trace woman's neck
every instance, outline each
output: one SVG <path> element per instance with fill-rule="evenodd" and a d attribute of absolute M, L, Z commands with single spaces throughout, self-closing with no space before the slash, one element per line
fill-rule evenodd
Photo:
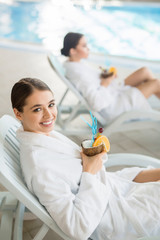
<path fill-rule="evenodd" d="M 70 58 L 69 56 L 69 61 L 74 62 L 80 62 L 81 60 L 81 58 L 73 56 L 71 56 Z"/>

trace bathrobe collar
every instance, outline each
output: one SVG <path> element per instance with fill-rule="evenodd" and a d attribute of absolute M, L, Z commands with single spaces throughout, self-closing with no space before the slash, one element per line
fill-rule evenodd
<path fill-rule="evenodd" d="M 81 148 L 75 143 L 60 133 L 56 131 L 52 131 L 49 136 L 42 134 L 32 132 L 28 132 L 23 130 L 23 127 L 20 127 L 17 131 L 16 135 L 22 145 L 23 144 L 30 146 L 32 145 L 38 147 L 47 148 L 57 153 L 61 153 L 69 155 L 76 158 L 80 158 L 80 154 Z"/>

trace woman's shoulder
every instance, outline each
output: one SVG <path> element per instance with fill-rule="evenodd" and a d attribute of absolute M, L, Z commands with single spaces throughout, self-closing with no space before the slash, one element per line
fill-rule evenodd
<path fill-rule="evenodd" d="M 83 68 L 85 68 L 87 65 L 85 61 L 84 60 L 78 61 L 80 62 L 75 62 L 67 60 L 67 61 L 64 62 L 63 65 L 66 69 L 70 69 L 77 70 Z"/>
<path fill-rule="evenodd" d="M 77 80 L 82 80 L 87 77 L 88 79 L 88 73 L 90 74 L 89 68 L 88 70 L 87 64 L 83 61 L 79 61 L 81 62 L 66 62 L 64 66 L 64 67 L 66 71 L 66 76 L 71 80 L 75 82 L 77 82 Z"/>
<path fill-rule="evenodd" d="M 28 143 L 29 144 L 38 139 L 39 139 L 40 134 L 32 132 L 26 131 L 24 131 L 23 127 L 19 127 L 21 128 L 17 129 L 16 134 L 17 139 L 19 140 L 20 144 L 24 144 Z"/>
<path fill-rule="evenodd" d="M 45 152 L 50 150 L 54 150 L 55 152 L 59 152 L 63 153 L 64 150 L 63 147 L 69 149 L 75 149 L 79 150 L 79 146 L 67 137 L 60 133 L 54 130 L 49 133 L 51 134 L 47 135 L 38 133 L 24 131 L 23 129 L 19 129 L 17 132 L 17 137 L 20 143 L 20 150 L 22 150 L 25 152 L 33 152 L 33 150 L 36 154 L 41 152 Z"/>

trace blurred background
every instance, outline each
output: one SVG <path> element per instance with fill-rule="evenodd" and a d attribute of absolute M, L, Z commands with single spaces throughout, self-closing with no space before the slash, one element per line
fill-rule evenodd
<path fill-rule="evenodd" d="M 91 51 L 105 53 L 113 55 L 133 57 L 148 60 L 160 60 L 160 55 L 158 49 L 160 49 L 160 30 L 159 26 L 160 22 L 160 6 L 158 2 L 137 2 L 123 1 L 79 0 L 75 1 L 71 0 L 52 0 L 30 1 L 0 0 L 0 46 L 5 45 L 5 40 L 14 41 L 22 43 L 35 44 L 41 48 L 42 46 L 46 49 L 54 51 L 54 53 L 59 53 L 59 50 L 62 46 L 62 39 L 67 32 L 72 31 L 84 33 L 87 37 L 89 46 Z"/>

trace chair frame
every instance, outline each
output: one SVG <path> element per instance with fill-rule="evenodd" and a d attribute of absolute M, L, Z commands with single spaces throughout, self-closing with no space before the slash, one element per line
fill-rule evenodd
<path fill-rule="evenodd" d="M 0 120 L 0 183 L 10 192 L 0 192 L 0 210 L 2 213 L 0 231 L 0 238 L 7 240 L 22 240 L 23 218 L 24 212 L 26 208 L 30 211 L 36 216 L 44 223 L 36 235 L 32 240 L 42 240 L 50 228 L 55 232 L 61 237 L 65 240 L 70 240 L 70 238 L 65 235 L 50 216 L 44 207 L 40 204 L 38 200 L 28 189 L 24 181 L 20 166 L 19 153 L 19 144 L 15 136 L 15 131 L 21 125 L 14 118 L 8 115 L 4 115 Z M 109 161 L 104 165 L 107 167 L 122 166 L 126 165 L 131 166 L 136 166 L 145 167 L 151 165 L 156 168 L 160 167 L 160 161 L 154 158 L 142 155 L 136 154 L 128 154 L 109 154 Z M 12 233 L 13 221 L 14 217 L 15 219 L 14 228 Z"/>

